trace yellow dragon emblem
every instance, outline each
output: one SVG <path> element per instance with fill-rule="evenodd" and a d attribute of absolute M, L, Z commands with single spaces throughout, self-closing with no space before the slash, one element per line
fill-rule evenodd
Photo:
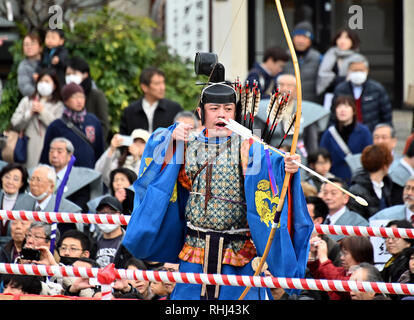
<path fill-rule="evenodd" d="M 272 197 L 272 194 L 270 186 L 270 182 L 267 180 L 260 180 L 257 185 L 257 189 L 255 192 L 255 203 L 257 212 L 260 217 L 261 222 L 264 222 L 269 228 L 269 223 L 273 221 L 276 211 L 278 202 L 279 204 L 278 190 L 276 196 Z"/>

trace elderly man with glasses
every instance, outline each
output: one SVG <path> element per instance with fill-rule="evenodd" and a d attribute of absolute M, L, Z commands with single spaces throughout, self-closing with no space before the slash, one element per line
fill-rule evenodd
<path fill-rule="evenodd" d="M 20 255 L 16 260 L 16 262 L 24 264 L 54 265 L 58 265 L 55 256 L 49 251 L 52 231 L 51 225 L 45 222 L 34 221 L 36 222 L 32 222 L 25 236 L 25 244 Z M 64 291 L 62 286 L 56 278 L 52 278 L 42 277 L 42 288 L 41 295 L 56 295 L 63 294 Z M 34 259 L 25 257 L 25 250 L 39 250 L 39 259 Z M 58 240 L 60 235 L 58 229 L 56 232 L 56 239 Z"/>
<path fill-rule="evenodd" d="M 36 201 L 33 211 L 55 212 L 56 196 L 54 192 L 56 184 L 56 174 L 54 168 L 47 165 L 39 165 L 33 170 L 31 175 L 29 179 L 29 184 L 30 194 Z M 58 211 L 61 212 L 79 213 L 83 210 L 81 208 L 72 202 L 66 199 L 62 198 L 60 204 Z M 60 229 L 60 224 L 58 224 L 58 228 Z"/>

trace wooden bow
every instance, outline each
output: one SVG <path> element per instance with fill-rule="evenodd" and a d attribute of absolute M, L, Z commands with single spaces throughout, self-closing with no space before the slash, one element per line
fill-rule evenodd
<path fill-rule="evenodd" d="M 299 65 L 297 57 L 289 31 L 284 15 L 280 0 L 275 0 L 275 2 L 285 37 L 290 51 L 295 73 L 296 81 L 296 95 L 297 103 L 295 127 L 291 147 L 290 154 L 295 154 L 299 134 L 302 105 L 302 91 L 300 73 Z M 274 221 L 267 242 L 263 255 L 257 268 L 254 275 L 257 276 L 261 271 L 268 255 L 273 241 L 278 224 L 278 221 Z M 280 217 L 286 195 L 288 189 L 291 176 L 291 173 L 286 173 L 284 180 L 278 205 L 276 211 L 275 218 Z M 239 299 L 240 300 L 244 299 L 251 287 L 246 287 Z"/>

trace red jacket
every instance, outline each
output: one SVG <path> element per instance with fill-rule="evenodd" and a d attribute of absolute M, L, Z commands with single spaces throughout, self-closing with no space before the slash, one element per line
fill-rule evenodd
<path fill-rule="evenodd" d="M 343 267 L 337 267 L 333 264 L 331 260 L 328 259 L 326 262 L 322 263 L 318 260 L 312 261 L 308 261 L 307 265 L 312 275 L 315 279 L 340 280 L 349 280 L 351 273 Z M 330 291 L 332 292 L 327 292 L 331 300 L 351 300 L 349 292 L 340 292 Z"/>

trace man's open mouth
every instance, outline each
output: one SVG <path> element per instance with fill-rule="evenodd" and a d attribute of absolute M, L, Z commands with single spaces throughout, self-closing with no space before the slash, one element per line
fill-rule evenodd
<path fill-rule="evenodd" d="M 219 122 L 214 125 L 221 128 L 223 128 L 227 125 L 223 122 Z"/>

